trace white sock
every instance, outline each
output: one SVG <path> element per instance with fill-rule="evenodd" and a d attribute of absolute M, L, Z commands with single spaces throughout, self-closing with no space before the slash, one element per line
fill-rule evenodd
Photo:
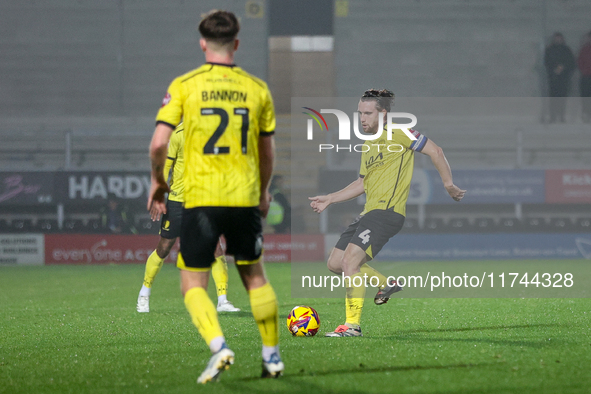
<path fill-rule="evenodd" d="M 151 294 L 151 288 L 149 288 L 144 285 L 142 285 L 142 287 L 140 291 L 139 296 L 148 296 L 148 298 Z"/>
<path fill-rule="evenodd" d="M 227 301 L 227 297 L 226 294 L 225 294 L 218 296 L 218 306 L 222 304 L 226 301 Z"/>
<path fill-rule="evenodd" d="M 278 345 L 274 346 L 264 346 L 263 344 L 262 350 L 262 354 L 263 360 L 268 361 L 271 357 L 271 355 L 275 353 L 279 354 L 279 347 Z"/>
<path fill-rule="evenodd" d="M 213 339 L 212 340 L 209 345 L 210 349 L 212 353 L 216 353 L 221 350 L 222 346 L 225 344 L 225 340 L 224 336 L 220 336 Z"/>

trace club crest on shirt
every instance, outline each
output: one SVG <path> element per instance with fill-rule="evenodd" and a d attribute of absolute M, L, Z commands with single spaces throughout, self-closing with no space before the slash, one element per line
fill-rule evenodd
<path fill-rule="evenodd" d="M 164 97 L 162 101 L 162 107 L 163 107 L 168 104 L 171 100 L 171 96 L 169 92 L 167 92 Z"/>

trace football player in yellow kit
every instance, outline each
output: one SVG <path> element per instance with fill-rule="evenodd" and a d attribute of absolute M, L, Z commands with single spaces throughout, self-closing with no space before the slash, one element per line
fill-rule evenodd
<path fill-rule="evenodd" d="M 330 271 L 337 274 L 343 274 L 350 279 L 345 281 L 346 291 L 346 317 L 345 324 L 338 326 L 335 331 L 327 333 L 326 337 L 341 337 L 362 336 L 360 321 L 366 289 L 366 284 L 361 281 L 354 282 L 356 277 L 376 278 L 379 290 L 373 301 L 378 305 L 385 304 L 392 294 L 402 289 L 394 280 L 387 284 L 387 278 L 366 263 L 376 256 L 389 239 L 401 230 L 404 222 L 414 163 L 414 152 L 419 152 L 429 156 L 440 175 L 445 188 L 454 201 L 460 201 L 466 193 L 453 183 L 451 170 L 441 148 L 419 132 L 410 130 L 417 140 L 413 140 L 400 130 L 394 130 L 391 140 L 386 140 L 386 133 L 376 140 L 366 141 L 362 154 L 359 178 L 343 189 L 331 194 L 311 197 L 311 206 L 315 212 L 320 213 L 332 204 L 349 200 L 366 193 L 366 203 L 363 211 L 343 233 L 330 254 L 327 264 Z M 372 89 L 365 92 L 357 106 L 364 133 L 377 134 L 381 116 L 386 123 L 386 117 L 393 103 L 394 94 L 387 90 L 378 90 Z M 397 145 L 392 149 L 385 148 L 389 145 Z"/>
<path fill-rule="evenodd" d="M 168 142 L 175 127 L 183 120 L 185 131 L 184 153 L 186 168 L 184 172 L 185 197 L 182 218 L 180 252 L 177 263 L 181 273 L 181 286 L 186 306 L 195 325 L 211 350 L 212 356 L 207 366 L 198 379 L 198 384 L 213 381 L 234 362 L 234 352 L 229 349 L 219 323 L 217 312 L 206 291 L 211 267 L 219 237 L 224 234 L 227 244 L 227 252 L 235 258 L 237 268 L 249 296 L 252 313 L 262 338 L 262 377 L 279 377 L 285 367 L 279 355 L 278 306 L 276 294 L 265 276 L 262 260 L 262 220 L 266 215 L 270 205 L 269 182 L 273 173 L 275 114 L 271 94 L 265 82 L 247 73 L 234 64 L 234 54 L 240 44 L 236 37 L 240 26 L 234 14 L 224 11 L 213 11 L 200 22 L 200 47 L 204 51 L 206 64 L 177 78 L 170 85 L 156 119 L 156 126 L 150 148 L 152 167 L 152 183 L 147 206 L 155 219 L 165 212 L 164 196 L 168 188 L 163 172 Z"/>

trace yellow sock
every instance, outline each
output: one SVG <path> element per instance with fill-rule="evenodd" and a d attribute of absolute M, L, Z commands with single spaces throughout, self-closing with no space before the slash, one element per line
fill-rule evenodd
<path fill-rule="evenodd" d="M 364 300 L 366 290 L 365 283 L 363 283 L 363 273 L 359 272 L 351 276 L 351 286 L 346 288 L 346 324 L 349 325 L 359 326 Z M 353 280 L 358 277 L 362 280 Z M 348 280 L 344 283 L 348 284 Z M 360 286 L 355 286 L 356 284 Z"/>
<path fill-rule="evenodd" d="M 219 323 L 216 309 L 205 289 L 198 287 L 192 287 L 184 296 L 185 305 L 191 316 L 194 325 L 198 328 L 199 332 L 208 345 L 208 347 L 213 339 L 219 337 L 224 337 Z"/>
<path fill-rule="evenodd" d="M 212 274 L 216 287 L 217 296 L 225 295 L 227 293 L 228 279 L 228 271 L 226 259 L 224 255 L 217 257 L 215 261 L 212 266 Z"/>
<path fill-rule="evenodd" d="M 155 249 L 148 258 L 146 263 L 144 280 L 143 283 L 146 288 L 151 288 L 153 282 L 156 276 L 159 272 L 165 260 L 160 258 Z"/>
<path fill-rule="evenodd" d="M 378 287 L 381 289 L 386 285 L 387 279 L 385 276 L 370 266 L 366 263 L 360 267 L 360 272 L 363 274 L 367 274 L 368 278 L 368 285 L 371 285 L 371 277 L 376 277 L 380 280 L 379 281 Z M 375 283 L 375 280 L 372 282 Z"/>
<path fill-rule="evenodd" d="M 250 302 L 253 316 L 258 326 L 262 339 L 263 346 L 277 346 L 279 341 L 278 320 L 278 305 L 275 293 L 270 283 L 267 283 L 261 287 L 254 289 L 249 292 Z"/>

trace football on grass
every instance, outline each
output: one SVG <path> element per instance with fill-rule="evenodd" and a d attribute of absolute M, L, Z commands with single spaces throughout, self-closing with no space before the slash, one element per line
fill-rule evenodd
<path fill-rule="evenodd" d="M 317 312 L 313 308 L 306 306 L 295 306 L 287 317 L 287 328 L 293 336 L 314 336 L 318 332 L 320 325 L 320 320 Z"/>

